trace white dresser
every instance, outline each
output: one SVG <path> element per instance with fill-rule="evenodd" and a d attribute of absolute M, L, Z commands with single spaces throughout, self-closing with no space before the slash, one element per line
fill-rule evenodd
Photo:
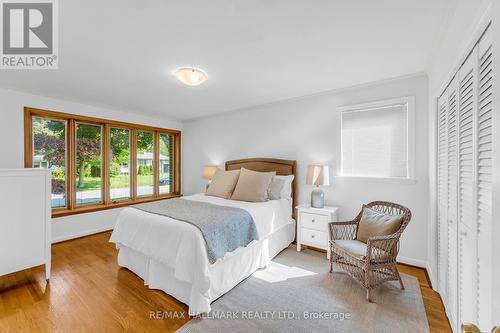
<path fill-rule="evenodd" d="M 51 259 L 51 178 L 50 171 L 43 169 L 20 169 L 16 170 L 0 170 L 0 275 L 3 275 L 44 264 L 45 268 L 46 279 L 50 279 Z"/>
<path fill-rule="evenodd" d="M 301 205 L 296 207 L 298 213 L 297 238 L 297 251 L 301 251 L 301 246 L 305 245 L 326 250 L 328 258 L 329 256 L 328 246 L 329 240 L 328 223 L 338 221 L 337 216 L 338 207 L 325 206 L 324 208 L 313 208 L 309 205 Z"/>

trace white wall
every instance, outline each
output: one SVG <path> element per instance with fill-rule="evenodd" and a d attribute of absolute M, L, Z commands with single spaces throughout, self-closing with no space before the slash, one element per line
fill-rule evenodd
<path fill-rule="evenodd" d="M 107 108 L 91 106 L 24 93 L 10 90 L 0 89 L 0 168 L 24 168 L 24 125 L 23 112 L 25 106 L 69 113 L 103 118 L 173 129 L 181 129 L 181 123 L 160 118 L 154 118 Z M 53 241 L 68 239 L 109 229 L 113 227 L 120 209 L 114 209 L 99 212 L 75 215 L 53 219 L 52 231 Z"/>
<path fill-rule="evenodd" d="M 427 259 L 428 175 L 428 96 L 427 76 L 423 75 L 422 75 L 319 95 L 292 100 L 261 107 L 192 120 L 183 123 L 183 181 L 184 195 L 202 191 L 205 185 L 201 177 L 203 165 L 208 164 L 222 165 L 225 160 L 253 157 L 269 157 L 298 160 L 299 203 L 308 202 L 311 188 L 305 184 L 305 171 L 308 163 L 315 162 L 327 163 L 335 168 L 339 160 L 339 144 L 340 114 L 336 108 L 340 106 L 405 96 L 416 96 L 416 184 L 406 184 L 390 182 L 358 181 L 337 178 L 333 180 L 333 185 L 325 188 L 326 203 L 340 207 L 340 219 L 351 219 L 357 214 L 362 204 L 375 200 L 386 200 L 400 203 L 409 207 L 415 215 L 403 237 L 401 252 L 401 261 L 424 266 Z"/>

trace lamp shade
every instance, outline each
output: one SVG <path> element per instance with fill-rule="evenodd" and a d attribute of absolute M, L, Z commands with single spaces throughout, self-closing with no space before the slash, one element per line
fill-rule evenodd
<path fill-rule="evenodd" d="M 317 185 L 317 186 L 321 185 L 326 186 L 330 185 L 329 173 L 329 169 L 327 165 L 308 165 L 307 176 L 306 183 L 309 185 Z"/>
<path fill-rule="evenodd" d="M 218 166 L 204 166 L 203 169 L 203 179 L 207 180 L 211 180 L 216 172 L 218 168 L 216 167 Z"/>

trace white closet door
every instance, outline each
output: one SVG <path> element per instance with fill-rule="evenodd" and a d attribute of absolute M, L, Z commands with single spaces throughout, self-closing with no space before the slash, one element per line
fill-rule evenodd
<path fill-rule="evenodd" d="M 494 80 L 491 30 L 487 30 L 483 35 L 460 68 L 438 101 L 438 240 L 438 264 L 439 288 L 449 319 L 454 330 L 459 331 L 460 324 L 464 322 L 478 323 L 482 331 L 489 331 L 493 324 L 491 288 L 493 282 L 492 269 L 492 233 L 493 127 L 493 88 Z"/>
<path fill-rule="evenodd" d="M 489 330 L 492 325 L 491 307 L 492 303 L 491 295 L 492 275 L 492 246 L 491 242 L 492 222 L 492 173 L 493 169 L 492 160 L 492 131 L 493 103 L 492 89 L 494 77 L 492 63 L 492 44 L 491 29 L 488 30 L 478 44 L 479 71 L 479 84 L 478 93 L 479 97 L 477 119 L 477 207 L 477 218 L 478 252 L 477 261 L 478 297 L 477 301 L 478 313 L 478 323 L 483 330 Z"/>
<path fill-rule="evenodd" d="M 439 291 L 443 297 L 443 302 L 447 303 L 447 293 L 446 295 L 448 276 L 447 278 L 448 260 L 448 235 L 447 206 L 448 181 L 447 176 L 448 143 L 447 124 L 448 111 L 447 104 L 447 90 L 438 100 L 438 181 L 438 268 Z"/>
<path fill-rule="evenodd" d="M 457 265 L 458 257 L 458 208 L 457 204 L 458 182 L 458 79 L 455 77 L 448 88 L 448 98 L 447 102 L 448 106 L 448 124 L 447 149 L 448 147 L 447 166 L 447 207 L 448 241 L 448 253 L 447 284 L 448 305 L 450 310 L 451 322 L 458 323 L 457 313 L 458 307 L 458 269 Z"/>
<path fill-rule="evenodd" d="M 477 47 L 467 59 L 458 72 L 459 84 L 459 145 L 458 190 L 458 209 L 460 222 L 458 268 L 459 266 L 459 300 L 458 323 L 469 322 L 477 322 L 475 305 L 476 293 L 476 260 L 477 256 L 476 245 L 476 221 L 474 212 L 476 207 L 475 174 L 475 128 L 476 124 L 475 117 L 477 113 L 477 86 L 478 82 L 477 65 Z"/>

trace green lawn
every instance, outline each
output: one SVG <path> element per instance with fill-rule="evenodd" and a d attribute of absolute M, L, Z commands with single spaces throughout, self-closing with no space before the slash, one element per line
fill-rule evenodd
<path fill-rule="evenodd" d="M 98 189 L 101 188 L 101 177 L 84 177 L 84 183 L 83 187 L 77 186 L 77 191 Z M 125 175 L 119 175 L 117 176 L 112 176 L 111 179 L 111 185 L 110 183 L 112 189 L 119 188 L 126 188 L 129 184 L 129 176 Z M 138 182 L 138 186 L 142 186 L 153 185 L 153 175 L 138 175 L 137 178 Z M 78 184 L 78 176 L 76 180 Z"/>

